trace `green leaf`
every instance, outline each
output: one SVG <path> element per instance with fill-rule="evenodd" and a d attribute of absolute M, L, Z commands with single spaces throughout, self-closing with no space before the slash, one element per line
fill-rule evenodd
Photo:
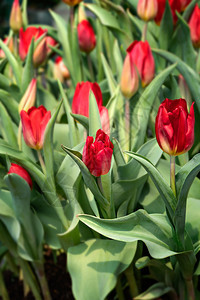
<path fill-rule="evenodd" d="M 21 87 L 21 76 L 22 70 L 21 66 L 17 61 L 9 49 L 1 39 L 0 41 L 0 47 L 4 52 L 11 66 L 17 83 L 19 87 L 20 89 Z"/>
<path fill-rule="evenodd" d="M 157 298 L 175 290 L 171 287 L 168 287 L 163 283 L 160 282 L 153 285 L 144 292 L 141 294 L 135 297 L 134 300 L 150 300 L 157 299 Z"/>
<path fill-rule="evenodd" d="M 16 135 L 17 129 L 15 125 L 12 121 L 8 113 L 2 103 L 0 101 L 0 121 L 1 127 L 0 131 L 2 135 L 8 143 L 14 147 L 14 148 L 18 148 L 17 140 Z"/>
<path fill-rule="evenodd" d="M 137 248 L 137 242 L 127 243 L 109 240 L 92 239 L 86 242 L 70 248 L 68 251 L 68 269 L 72 279 L 72 287 L 73 293 L 76 299 L 89 300 L 104 300 L 108 294 L 115 286 L 117 282 L 117 276 L 125 270 L 129 266 L 133 259 Z"/>
<path fill-rule="evenodd" d="M 119 30 L 117 31 L 123 32 L 123 31 L 119 25 L 119 22 L 118 24 L 117 20 L 114 15 L 113 15 L 107 10 L 98 5 L 94 4 L 85 4 L 85 6 L 95 14 L 99 19 L 102 24 L 103 25 L 108 27 L 112 29 Z"/>
<path fill-rule="evenodd" d="M 178 57 L 175 55 L 171 53 L 164 50 L 158 49 L 152 49 L 153 52 L 163 57 L 172 63 L 177 63 L 177 65 L 176 67 L 181 74 L 183 75 L 195 101 L 196 101 L 199 112 L 200 112 L 200 80 L 198 74 L 189 66 Z"/>
<path fill-rule="evenodd" d="M 76 114 L 72 114 L 71 112 L 71 115 L 72 117 L 83 125 L 88 132 L 89 130 L 89 118 L 82 115 Z"/>
<path fill-rule="evenodd" d="M 164 49 L 168 49 L 169 45 L 170 45 L 171 39 L 173 32 L 173 20 L 171 11 L 170 6 L 168 1 L 166 1 L 165 9 L 164 14 L 162 18 L 161 23 L 159 35 L 159 43 L 161 48 Z"/>
<path fill-rule="evenodd" d="M 17 124 L 18 124 L 20 119 L 18 109 L 18 104 L 16 100 L 6 91 L 2 90 L 0 90 L 0 100 L 6 108 L 8 112 Z"/>
<path fill-rule="evenodd" d="M 67 116 L 69 127 L 70 146 L 71 148 L 75 147 L 78 143 L 77 138 L 77 132 L 74 121 L 71 115 L 71 107 L 69 103 L 69 101 L 66 94 L 65 94 L 64 90 L 60 81 L 58 81 L 58 84 L 62 98 L 63 98 L 63 102 Z"/>
<path fill-rule="evenodd" d="M 176 187 L 178 199 L 178 201 L 176 209 L 174 218 L 176 229 L 180 239 L 181 239 L 182 243 L 184 242 L 185 222 L 186 212 L 187 198 L 189 190 L 195 178 L 199 172 L 200 170 L 200 154 L 197 154 L 186 164 L 177 172 L 176 177 Z"/>
<path fill-rule="evenodd" d="M 34 46 L 34 39 L 32 39 L 28 52 L 27 59 L 26 57 L 26 62 L 24 68 L 22 78 L 22 94 L 24 94 L 29 84 L 30 83 L 34 76 L 33 56 Z"/>
<path fill-rule="evenodd" d="M 174 238 L 175 233 L 169 222 L 167 217 L 163 215 L 157 214 L 148 214 L 143 210 L 139 210 L 127 216 L 115 219 L 106 220 L 87 215 L 79 215 L 79 219 L 88 226 L 94 230 L 105 236 L 115 240 L 127 242 L 133 242 L 139 240 L 143 241 L 146 245 L 152 257 L 159 259 L 176 254 L 176 244 Z"/>
<path fill-rule="evenodd" d="M 99 110 L 97 103 L 97 101 L 92 90 L 90 90 L 89 97 L 89 135 L 95 137 L 98 130 L 102 128 L 101 123 L 100 117 Z"/>
<path fill-rule="evenodd" d="M 45 130 L 44 139 L 44 144 L 43 148 L 45 164 L 46 172 L 46 178 L 49 182 L 49 183 L 55 190 L 54 171 L 54 164 L 53 149 L 52 144 L 53 146 L 53 131 L 56 120 L 57 117 L 62 104 L 62 102 L 61 101 L 57 108 L 47 125 Z"/>
<path fill-rule="evenodd" d="M 167 77 L 175 68 L 177 64 L 173 64 L 164 70 L 158 75 L 154 78 L 152 82 L 146 87 L 144 91 L 140 97 L 133 105 L 132 124 L 131 128 L 132 136 L 132 140 L 131 149 L 133 149 L 133 151 L 137 151 L 138 148 L 144 143 L 150 112 L 157 94 L 160 88 Z"/>
<path fill-rule="evenodd" d="M 111 95 L 114 93 L 117 87 L 117 84 L 114 78 L 113 73 L 110 67 L 107 62 L 105 57 L 102 52 L 101 56 L 102 62 L 104 69 L 105 74 L 107 78 L 110 91 Z"/>
<path fill-rule="evenodd" d="M 174 215 L 174 214 L 176 207 L 176 199 L 173 193 L 173 192 L 169 186 L 165 181 L 162 176 L 151 162 L 144 157 L 138 154 L 129 152 L 125 152 L 137 161 L 140 162 L 145 169 L 149 174 L 160 194 L 165 204 L 167 210 L 171 219 L 172 222 Z"/>
<path fill-rule="evenodd" d="M 114 146 L 113 153 L 117 167 L 125 165 L 126 163 L 122 150 L 119 143 L 116 139 L 113 139 L 112 141 Z"/>

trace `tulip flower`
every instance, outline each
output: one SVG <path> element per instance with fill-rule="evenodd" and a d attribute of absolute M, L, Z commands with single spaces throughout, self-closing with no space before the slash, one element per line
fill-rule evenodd
<path fill-rule="evenodd" d="M 32 190 L 32 181 L 30 176 L 28 172 L 21 166 L 14 163 L 11 163 L 11 166 L 8 172 L 8 174 L 10 174 L 14 173 L 22 177 L 29 185 Z"/>
<path fill-rule="evenodd" d="M 54 68 L 54 77 L 58 79 L 62 82 L 66 79 L 69 79 L 70 78 L 70 74 L 68 69 L 65 65 L 63 60 L 61 56 L 58 56 L 55 61 Z"/>
<path fill-rule="evenodd" d="M 51 117 L 51 112 L 46 110 L 46 108 L 42 105 L 37 108 L 35 107 L 31 107 L 28 111 L 22 110 L 20 113 L 22 125 L 23 135 L 24 139 L 26 143 L 29 147 L 34 149 L 39 150 L 43 148 L 44 139 L 44 135 L 46 127 Z"/>
<path fill-rule="evenodd" d="M 191 1 L 192 0 L 180 0 L 181 4 L 181 11 L 184 11 L 187 6 L 188 6 Z"/>
<path fill-rule="evenodd" d="M 102 106 L 100 107 L 99 108 L 100 117 L 102 128 L 102 129 L 109 137 L 110 135 L 110 123 L 108 109 L 106 107 Z"/>
<path fill-rule="evenodd" d="M 62 0 L 62 1 L 70 6 L 74 6 L 80 3 L 82 0 Z"/>
<path fill-rule="evenodd" d="M 135 41 L 128 47 L 127 52 L 129 53 L 130 57 L 131 65 L 133 64 L 136 66 L 139 73 L 141 80 L 143 88 L 144 87 L 150 83 L 154 77 L 155 71 L 155 65 L 153 56 L 148 42 L 146 40 L 145 42 L 141 41 Z"/>
<path fill-rule="evenodd" d="M 176 156 L 189 151 L 193 144 L 194 140 L 194 123 L 195 123 L 193 103 L 190 109 L 190 113 L 188 113 L 187 106 L 185 99 L 178 99 L 174 100 L 166 99 L 160 105 L 156 119 L 155 126 L 156 136 L 158 143 L 162 150 L 172 156 Z"/>
<path fill-rule="evenodd" d="M 82 52 L 88 53 L 92 51 L 95 48 L 96 44 L 96 39 L 94 31 L 91 25 L 88 20 L 84 20 L 80 22 L 77 27 L 78 32 L 78 36 L 79 46 Z"/>
<path fill-rule="evenodd" d="M 36 98 L 37 85 L 37 81 L 34 77 L 30 83 L 26 91 L 19 104 L 19 112 L 21 112 L 21 110 L 25 110 L 26 111 L 33 106 L 34 106 Z"/>
<path fill-rule="evenodd" d="M 111 162 L 113 151 L 114 146 L 110 140 L 108 135 L 104 133 L 100 128 L 96 133 L 96 137 L 94 143 L 93 141 L 93 137 L 89 136 L 87 138 L 86 143 L 83 149 L 83 152 L 82 159 L 92 175 L 98 177 L 107 174 L 109 171 L 111 166 Z"/>
<path fill-rule="evenodd" d="M 14 50 L 13 43 L 13 38 L 9 39 L 8 37 L 4 39 L 3 42 L 3 43 L 7 45 L 11 52 L 15 51 Z M 0 51 L 0 60 L 2 57 L 2 59 L 6 57 L 4 52 L 1 48 Z"/>
<path fill-rule="evenodd" d="M 18 33 L 23 24 L 22 23 L 22 17 L 21 8 L 19 2 L 19 0 L 14 0 L 13 3 L 10 16 L 10 26 L 12 30 L 16 33 Z"/>
<path fill-rule="evenodd" d="M 131 53 L 128 47 L 127 52 L 127 54 L 124 61 L 121 77 L 121 83 L 120 81 L 121 90 L 124 96 L 128 99 L 130 99 L 137 91 L 139 86 L 139 82 L 138 75 L 136 69 L 136 67 L 133 61 Z"/>
<path fill-rule="evenodd" d="M 137 9 L 137 13 L 140 18 L 146 22 L 154 19 L 157 13 L 158 9 L 158 7 L 157 0 L 139 0 L 138 2 Z"/>
<path fill-rule="evenodd" d="M 190 33 L 192 42 L 195 47 L 199 48 L 200 46 L 200 9 L 197 4 L 196 4 L 189 21 Z"/>
<path fill-rule="evenodd" d="M 43 29 L 39 27 L 40 28 L 32 27 L 28 27 L 24 32 L 22 27 L 21 29 L 20 27 L 19 38 L 19 53 L 21 60 L 23 60 L 24 61 L 28 53 L 29 48 L 32 40 L 33 37 L 35 42 L 36 41 L 43 35 L 47 33 L 47 32 L 46 28 L 44 31 Z"/>
<path fill-rule="evenodd" d="M 176 11 L 181 12 L 181 0 L 169 0 L 169 4 L 170 6 L 173 19 L 173 23 L 175 24 L 178 18 L 177 19 Z M 157 14 L 154 20 L 155 20 L 156 24 L 159 25 L 160 25 L 165 9 L 166 4 L 166 0 L 157 0 L 158 8 Z"/>

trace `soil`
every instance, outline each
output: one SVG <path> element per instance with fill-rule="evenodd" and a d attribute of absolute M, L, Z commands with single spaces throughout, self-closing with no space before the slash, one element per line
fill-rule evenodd
<path fill-rule="evenodd" d="M 71 280 L 69 275 L 66 271 L 66 255 L 63 253 L 56 257 L 56 263 L 50 250 L 45 253 L 45 271 L 51 295 L 53 300 L 74 300 L 71 288 Z M 7 269 L 4 273 L 4 278 L 7 289 L 11 300 L 36 300 L 30 291 L 26 296 L 24 296 L 23 287 L 23 282 L 18 279 L 18 278 L 14 276 L 12 272 Z M 1 296 L 0 300 L 2 300 Z"/>

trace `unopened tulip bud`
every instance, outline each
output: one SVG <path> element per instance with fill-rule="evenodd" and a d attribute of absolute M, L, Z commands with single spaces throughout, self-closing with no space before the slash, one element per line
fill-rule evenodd
<path fill-rule="evenodd" d="M 18 175 L 24 179 L 29 185 L 32 190 L 32 181 L 30 176 L 28 172 L 21 166 L 14 163 L 11 163 L 11 166 L 8 172 L 8 174 L 12 174 L 13 173 Z"/>
<path fill-rule="evenodd" d="M 95 48 L 96 44 L 96 39 L 94 31 L 89 21 L 88 20 L 84 20 L 78 24 L 77 28 L 78 32 L 78 36 L 79 46 L 81 50 L 82 51 L 88 53 L 92 51 Z"/>
<path fill-rule="evenodd" d="M 42 64 L 44 63 L 47 57 L 48 52 L 48 48 L 46 38 L 43 38 L 42 41 L 40 41 L 35 50 L 33 56 L 33 64 L 35 68 L 37 68 Z"/>
<path fill-rule="evenodd" d="M 137 92 L 139 85 L 139 81 L 137 72 L 134 64 L 129 53 L 128 52 L 124 61 L 121 78 L 121 83 L 120 83 L 122 94 L 128 99 L 129 99 Z"/>
<path fill-rule="evenodd" d="M 12 30 L 16 33 L 18 33 L 23 24 L 22 19 L 21 6 L 20 8 L 19 0 L 14 0 L 11 11 L 10 18 L 10 26 Z"/>
<path fill-rule="evenodd" d="M 36 98 L 37 84 L 37 80 L 33 78 L 29 85 L 26 91 L 19 104 L 19 114 L 22 110 L 29 111 L 27 110 L 33 106 L 34 106 Z"/>
<path fill-rule="evenodd" d="M 154 19 L 157 14 L 158 8 L 157 0 L 139 0 L 138 2 L 137 9 L 137 13 L 140 18 L 145 21 L 149 21 Z"/>
<path fill-rule="evenodd" d="M 65 65 L 63 60 L 61 56 L 58 56 L 55 61 L 54 68 L 54 78 L 59 79 L 62 83 L 65 79 L 69 79 L 70 78 L 70 74 L 69 71 Z"/>
<path fill-rule="evenodd" d="M 197 4 L 196 4 L 189 21 L 190 33 L 192 42 L 194 46 L 195 47 L 199 48 L 200 46 L 200 21 L 199 23 L 200 17 L 200 9 Z"/>
<path fill-rule="evenodd" d="M 84 7 L 81 3 L 78 8 L 78 17 L 79 23 L 82 22 L 82 21 L 87 19 L 85 12 Z"/>
<path fill-rule="evenodd" d="M 13 42 L 13 38 L 11 38 L 9 39 L 8 37 L 4 39 L 3 42 L 4 44 L 8 46 L 9 50 L 13 53 L 14 49 Z M 1 48 L 0 51 L 0 59 L 3 58 L 7 57 L 6 56 L 3 50 Z"/>

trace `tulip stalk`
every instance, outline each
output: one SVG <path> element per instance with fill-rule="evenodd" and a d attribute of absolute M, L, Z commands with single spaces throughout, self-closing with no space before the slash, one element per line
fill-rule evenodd
<path fill-rule="evenodd" d="M 45 175 L 46 173 L 46 169 L 44 161 L 40 150 L 37 150 L 37 153 L 38 157 L 42 170 Z"/>
<path fill-rule="evenodd" d="M 39 280 L 43 295 L 44 299 L 45 300 L 51 300 L 51 297 L 47 281 L 45 274 L 44 265 L 39 260 L 38 262 L 34 262 L 34 265 L 37 276 Z"/>
<path fill-rule="evenodd" d="M 176 196 L 176 192 L 175 179 L 175 156 L 170 155 L 170 186 L 175 196 Z"/>
<path fill-rule="evenodd" d="M 18 129 L 18 143 L 19 149 L 21 152 L 22 148 L 22 122 L 20 121 Z"/>
<path fill-rule="evenodd" d="M 142 33 L 141 41 L 143 41 L 143 43 L 146 39 L 147 34 L 148 22 L 145 22 Z"/>

